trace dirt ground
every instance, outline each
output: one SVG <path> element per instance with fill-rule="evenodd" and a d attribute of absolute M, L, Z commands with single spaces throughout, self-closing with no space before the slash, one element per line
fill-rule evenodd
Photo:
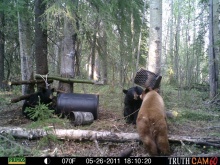
<path fill-rule="evenodd" d="M 132 156 L 148 156 L 141 142 L 131 142 L 117 143 L 108 141 L 95 143 L 94 141 L 76 141 L 68 140 L 70 141 L 49 142 L 44 144 L 44 146 L 39 147 L 39 140 L 16 139 L 16 142 L 24 146 L 32 149 L 32 150 L 37 148 L 38 153 L 31 153 L 32 155 L 43 156 L 48 155 L 54 156 L 55 151 L 58 156 L 84 156 L 88 157 L 93 156 L 119 156 L 122 152 L 128 148 L 133 148 Z M 218 120 L 202 121 L 192 121 L 188 120 L 187 122 L 175 121 L 175 119 L 168 119 L 168 123 L 169 135 L 183 136 L 196 137 L 204 137 L 212 139 L 220 139 L 220 125 Z M 131 124 L 126 124 L 124 120 L 121 112 L 115 113 L 117 112 L 110 109 L 106 109 L 101 105 L 99 109 L 98 119 L 88 126 L 80 126 L 76 127 L 67 122 L 64 128 L 67 129 L 85 129 L 101 131 L 126 132 L 136 132 L 136 127 Z M 19 103 L 15 104 L 0 105 L 0 127 L 25 127 L 33 122 L 23 117 L 21 113 L 21 107 L 23 106 Z M 170 142 L 170 145 L 172 153 L 171 156 L 185 156 L 216 155 L 220 156 L 219 147 L 202 146 L 191 143 L 184 142 L 184 145 L 179 142 Z M 216 144 L 220 144 L 219 140 Z"/>

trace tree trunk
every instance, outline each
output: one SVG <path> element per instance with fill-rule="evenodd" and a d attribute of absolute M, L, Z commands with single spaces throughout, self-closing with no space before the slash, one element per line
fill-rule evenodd
<path fill-rule="evenodd" d="M 185 77 L 185 82 L 184 86 L 188 86 L 186 87 L 190 86 L 189 80 L 190 82 L 190 75 L 189 77 L 190 71 L 190 62 L 189 47 L 189 18 L 190 20 L 189 15 L 187 15 L 187 24 L 185 28 L 186 28 L 185 31 L 185 49 L 184 47 L 185 53 L 185 60 L 184 58 L 185 66 L 185 74 L 184 79 Z M 184 34 L 184 29 L 183 32 Z"/>
<path fill-rule="evenodd" d="M 48 69 L 47 50 L 47 31 L 45 23 L 44 26 L 42 24 L 43 20 L 42 16 L 44 13 L 46 9 L 46 2 L 43 0 L 35 0 L 35 39 L 35 53 L 36 69 L 36 73 L 39 74 L 44 75 L 48 74 Z M 42 87 L 45 87 L 45 83 L 41 83 L 43 84 L 38 84 L 38 89 Z"/>
<path fill-rule="evenodd" d="M 97 80 L 97 76 L 96 78 L 97 74 L 96 71 L 95 67 L 96 69 L 95 63 L 96 65 L 96 47 L 97 37 L 96 37 L 99 24 L 98 18 L 97 16 L 94 26 L 94 30 L 91 42 L 91 48 L 90 63 L 90 69 L 89 69 L 90 71 L 89 76 L 91 80 Z"/>
<path fill-rule="evenodd" d="M 74 78 L 74 68 L 75 50 L 75 44 L 76 36 L 74 28 L 74 26 L 71 19 L 69 17 L 65 16 L 64 21 L 64 34 L 63 47 L 63 51 L 61 59 L 61 66 L 60 71 L 61 77 L 68 78 Z M 72 91 L 73 93 L 73 83 L 71 82 L 67 83 L 63 82 L 59 82 L 59 90 L 71 93 Z M 70 10 L 69 12 L 71 12 Z"/>
<path fill-rule="evenodd" d="M 82 44 L 81 43 L 81 39 L 80 41 L 79 37 L 76 36 L 76 42 L 75 40 L 76 44 L 75 57 L 75 74 L 76 76 L 80 76 L 80 64 L 81 58 L 80 60 L 81 48 Z M 80 29 L 80 26 L 79 22 L 80 20 L 78 15 L 76 14 L 75 13 L 76 25 L 77 31 L 81 30 Z M 76 8 L 78 11 L 78 7 L 79 3 L 78 0 L 76 2 Z"/>
<path fill-rule="evenodd" d="M 220 28 L 219 24 L 220 20 L 220 1 L 218 0 L 213 0 L 213 43 L 214 41 L 213 46 L 213 51 L 215 58 L 214 63 L 215 61 L 215 69 L 216 83 L 216 87 L 217 89 L 215 90 L 218 90 L 219 85 L 218 87 L 219 81 L 218 82 L 219 72 L 219 64 L 220 48 Z M 216 93 L 217 95 L 217 92 Z"/>
<path fill-rule="evenodd" d="M 106 32 L 103 26 L 103 22 L 99 25 L 102 27 L 100 27 L 101 29 L 99 34 L 98 35 L 99 37 L 97 39 L 97 49 L 100 61 L 101 72 L 100 76 L 101 74 L 100 80 L 102 80 L 103 84 L 107 84 L 107 79 L 108 81 L 107 77 L 108 73 L 107 71 L 108 69 L 107 56 L 108 58 L 107 45 L 107 37 Z"/>
<path fill-rule="evenodd" d="M 144 0 L 143 13 L 142 19 L 141 22 L 142 20 L 141 24 L 139 37 L 138 42 L 137 57 L 136 64 L 136 68 L 135 66 L 136 72 L 139 68 L 139 64 L 140 54 L 141 41 L 142 37 L 142 27 L 144 22 L 146 7 L 147 0 Z"/>
<path fill-rule="evenodd" d="M 102 40 L 103 44 L 103 48 L 102 46 L 103 50 L 103 54 L 102 63 L 102 67 L 103 75 L 102 73 L 103 83 L 106 84 L 108 83 L 108 57 L 107 42 L 107 37 L 105 29 L 103 33 L 103 39 L 102 37 L 103 41 Z"/>
<path fill-rule="evenodd" d="M 81 72 L 80 71 L 80 62 L 81 60 L 80 56 L 81 52 L 81 43 L 79 39 L 77 39 L 76 53 L 75 56 L 75 74 L 76 76 L 80 76 Z"/>
<path fill-rule="evenodd" d="M 4 28 L 5 26 L 5 18 L 4 11 L 0 11 L 0 28 L 1 26 L 0 33 L 0 88 L 3 88 L 3 84 L 2 82 L 4 79 L 4 56 L 5 48 L 4 50 L 5 42 Z M 0 1 L 2 4 L 3 2 L 3 0 Z"/>
<path fill-rule="evenodd" d="M 170 31 L 169 36 L 170 34 L 169 39 L 169 51 L 168 53 L 170 57 L 170 61 L 169 74 L 169 82 L 172 83 L 170 84 L 175 83 L 174 74 L 174 52 L 173 54 L 174 50 L 173 37 L 174 36 L 173 33 L 174 35 L 173 28 L 173 9 L 174 11 L 173 6 L 174 6 L 173 4 L 173 0 L 170 0 L 171 11 L 170 16 L 170 24 L 169 22 Z"/>
<path fill-rule="evenodd" d="M 218 75 L 217 58 L 217 54 L 215 54 L 215 50 L 214 33 L 214 21 L 213 14 L 214 16 L 213 6 L 215 1 L 216 3 L 216 0 L 209 0 L 209 73 L 210 91 L 210 98 L 211 98 L 215 97 L 217 93 L 218 83 Z"/>
<path fill-rule="evenodd" d="M 174 54 L 174 60 L 173 58 L 174 62 L 173 60 L 174 64 L 174 76 L 177 82 L 178 83 L 181 76 L 178 75 L 180 75 L 179 70 L 179 52 L 180 36 L 180 27 L 181 17 L 180 8 L 181 4 L 179 4 L 183 1 L 179 0 L 178 0 L 177 5 L 178 5 L 177 7 L 178 11 L 178 15 L 176 19 L 176 28 L 175 33 L 176 31 L 175 36 L 175 41 L 174 46 L 175 44 L 174 51 L 175 49 Z M 179 83 L 178 85 L 180 86 Z"/>
<path fill-rule="evenodd" d="M 122 26 L 123 26 L 121 22 L 121 26 L 120 24 L 119 29 L 120 27 L 119 32 L 120 37 L 119 40 L 119 52 L 120 50 L 119 65 L 116 61 L 116 73 L 118 73 L 120 86 L 124 86 L 125 80 L 125 68 L 126 70 L 125 61 L 125 56 L 126 58 L 125 53 L 126 55 L 125 48 L 125 35 L 123 31 L 122 30 Z M 120 71 L 117 71 L 118 70 Z"/>
<path fill-rule="evenodd" d="M 53 63 L 54 61 L 53 68 L 54 66 L 54 71 L 56 75 L 60 73 L 60 63 L 61 49 L 61 42 L 57 41 L 55 45 L 54 46 L 54 58 Z"/>
<path fill-rule="evenodd" d="M 160 0 L 153 0 L 155 1 L 150 1 L 150 20 L 149 45 L 148 63 L 147 66 L 148 70 L 157 74 L 160 74 L 161 68 L 161 59 L 162 41 L 162 1 Z"/>
<path fill-rule="evenodd" d="M 21 70 L 22 80 L 29 80 L 33 79 L 33 59 L 31 55 L 31 42 L 32 44 L 31 37 L 31 33 L 30 20 L 28 15 L 27 17 L 28 5 L 29 4 L 26 4 L 22 7 L 25 7 L 19 11 L 18 12 L 18 24 L 19 38 L 20 52 L 21 66 Z M 23 96 L 24 94 L 33 93 L 34 91 L 34 85 L 32 84 L 28 85 L 22 85 L 22 92 Z"/>
<path fill-rule="evenodd" d="M 214 18 L 214 35 L 215 49 L 215 53 L 217 56 L 218 61 L 217 63 L 218 73 L 217 71 L 218 79 L 220 78 L 219 72 L 220 68 L 219 62 L 220 58 L 220 47 L 219 40 L 220 42 L 219 38 L 220 40 L 220 23 L 219 19 L 220 11 L 220 1 L 216 1 L 216 0 L 214 2 L 214 16 L 213 14 Z M 220 85 L 220 81 L 218 81 L 218 88 Z"/>

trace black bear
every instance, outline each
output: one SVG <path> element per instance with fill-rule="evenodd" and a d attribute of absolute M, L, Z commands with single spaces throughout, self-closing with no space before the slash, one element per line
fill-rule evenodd
<path fill-rule="evenodd" d="M 132 87 L 127 90 L 123 89 L 123 93 L 125 94 L 124 103 L 124 116 L 126 120 L 126 122 L 130 124 L 131 123 L 136 124 L 136 120 L 138 112 L 142 103 L 142 99 L 140 99 L 140 95 L 142 94 L 143 90 L 141 87 L 135 86 L 136 87 Z"/>
<path fill-rule="evenodd" d="M 22 108 L 22 113 L 25 117 L 30 119 L 29 113 L 27 112 L 25 112 L 26 107 L 30 107 L 34 108 L 35 106 L 39 104 L 39 99 L 41 104 L 48 104 L 53 102 L 53 96 L 54 88 L 50 89 L 42 88 L 42 89 L 35 93 L 31 94 L 31 96 L 27 99 L 25 101 Z M 49 109 L 51 109 L 53 108 L 49 106 Z M 36 119 L 31 119 L 34 120 L 38 120 Z"/>

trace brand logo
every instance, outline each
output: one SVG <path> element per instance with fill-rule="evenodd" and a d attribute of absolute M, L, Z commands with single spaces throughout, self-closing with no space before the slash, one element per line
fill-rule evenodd
<path fill-rule="evenodd" d="M 186 156 L 186 158 L 180 157 L 171 157 L 173 158 L 168 158 L 169 162 L 169 165 L 190 165 L 190 162 L 191 158 L 187 158 Z"/>
<path fill-rule="evenodd" d="M 193 158 L 185 157 L 187 158 L 179 157 L 170 157 L 172 158 L 168 158 L 169 164 L 170 165 L 192 165 L 190 164 L 195 165 L 217 165 L 218 163 L 218 157 L 211 157 L 213 158 L 207 157 L 191 157 Z"/>
<path fill-rule="evenodd" d="M 197 164 L 202 165 L 217 165 L 218 161 L 218 158 L 216 157 L 211 157 L 213 158 L 205 157 L 207 158 L 203 157 L 193 157 L 191 163 L 194 165 L 199 165 Z"/>

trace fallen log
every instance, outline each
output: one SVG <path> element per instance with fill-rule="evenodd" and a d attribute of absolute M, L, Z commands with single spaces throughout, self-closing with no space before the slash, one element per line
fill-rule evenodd
<path fill-rule="evenodd" d="M 105 131 L 100 131 L 84 130 L 64 129 L 51 129 L 51 131 L 46 131 L 42 129 L 29 129 L 17 127 L 0 127 L 0 133 L 7 133 L 15 137 L 19 138 L 36 139 L 41 138 L 49 134 L 54 135 L 59 139 L 79 140 L 94 140 L 94 139 L 102 141 L 112 141 L 121 142 L 130 141 L 139 140 L 139 137 L 137 133 L 117 133 Z"/>
<path fill-rule="evenodd" d="M 27 94 L 25 95 L 24 95 L 14 98 L 11 99 L 11 103 L 15 103 L 20 101 L 23 100 L 27 99 L 32 95 L 34 94 Z"/>
<path fill-rule="evenodd" d="M 17 138 L 37 139 L 48 135 L 49 134 L 56 136 L 58 139 L 79 140 L 95 140 L 104 141 L 121 142 L 136 141 L 140 141 L 139 136 L 137 133 L 118 133 L 106 131 L 100 131 L 84 130 L 64 129 L 51 129 L 50 131 L 46 131 L 42 129 L 30 129 L 15 127 L 0 127 L 0 134 L 5 133 L 7 133 Z M 172 142 L 180 142 L 182 141 L 192 143 L 199 145 L 205 145 L 217 147 L 220 147 L 220 138 L 195 137 L 184 136 L 170 135 L 169 136 L 169 141 Z"/>
<path fill-rule="evenodd" d="M 35 74 L 35 78 L 38 79 L 42 78 L 41 79 L 43 78 L 41 77 L 49 79 L 56 80 L 69 83 L 69 82 L 76 83 L 82 83 L 91 84 L 95 84 L 95 81 L 89 80 L 80 80 L 71 78 L 67 78 L 54 76 L 47 76 L 43 75 Z"/>
<path fill-rule="evenodd" d="M 15 85 L 31 84 L 45 83 L 45 81 L 43 80 L 25 80 L 21 81 L 4 81 L 2 82 L 10 86 Z M 48 80 L 48 82 L 49 84 L 53 82 L 53 80 Z"/>

